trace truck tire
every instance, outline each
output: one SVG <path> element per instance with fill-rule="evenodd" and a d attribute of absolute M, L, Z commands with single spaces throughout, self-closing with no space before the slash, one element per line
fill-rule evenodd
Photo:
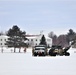
<path fill-rule="evenodd" d="M 37 56 L 37 54 L 35 53 L 32 55 Z"/>
<path fill-rule="evenodd" d="M 53 56 L 56 56 L 56 53 L 53 53 Z"/>
<path fill-rule="evenodd" d="M 42 56 L 45 56 L 45 54 L 46 53 L 42 52 Z"/>
<path fill-rule="evenodd" d="M 56 53 L 49 52 L 49 55 L 52 56 L 56 56 Z"/>

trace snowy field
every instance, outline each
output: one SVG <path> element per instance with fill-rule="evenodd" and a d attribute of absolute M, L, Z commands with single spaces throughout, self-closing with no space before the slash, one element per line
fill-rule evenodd
<path fill-rule="evenodd" d="M 27 49 L 27 52 L 26 53 L 20 52 L 22 53 L 15 52 L 17 53 L 12 53 L 11 54 L 10 49 L 3 49 L 5 50 L 4 53 L 1 53 L 0 51 L 0 75 L 76 75 L 76 49 L 70 49 L 69 51 L 71 55 L 69 56 L 60 56 L 52 57 L 48 56 L 42 57 L 33 57 L 31 51 L 31 49 Z"/>

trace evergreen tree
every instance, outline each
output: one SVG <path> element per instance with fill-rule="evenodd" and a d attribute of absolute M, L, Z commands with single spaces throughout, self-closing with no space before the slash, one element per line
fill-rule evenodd
<path fill-rule="evenodd" d="M 40 42 L 40 45 L 47 45 L 46 40 L 44 35 L 43 35 Z"/>
<path fill-rule="evenodd" d="M 14 51 L 15 53 L 15 49 L 18 48 L 19 48 L 19 53 L 21 48 L 21 47 L 25 47 L 26 45 L 26 43 L 24 41 L 26 40 L 25 36 L 26 32 L 21 31 L 19 27 L 16 25 L 11 28 L 13 29 L 9 29 L 7 33 L 7 36 L 9 36 L 8 41 L 6 43 L 8 47 L 14 47 Z"/>
<path fill-rule="evenodd" d="M 67 35 L 67 39 L 68 43 L 71 41 L 76 40 L 75 37 L 76 39 L 76 33 L 71 29 L 70 29 Z"/>

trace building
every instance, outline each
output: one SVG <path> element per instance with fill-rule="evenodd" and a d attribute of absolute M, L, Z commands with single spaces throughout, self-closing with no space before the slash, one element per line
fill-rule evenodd
<path fill-rule="evenodd" d="M 42 35 L 29 35 L 25 37 L 28 39 L 27 42 L 28 46 L 31 47 L 38 45 L 39 45 Z M 52 45 L 52 39 L 46 36 L 45 36 L 47 44 L 47 45 L 51 47 Z"/>
<path fill-rule="evenodd" d="M 6 42 L 8 40 L 8 36 L 4 35 L 0 35 L 0 47 L 7 47 Z"/>
<path fill-rule="evenodd" d="M 24 42 L 27 43 L 28 46 L 31 47 L 36 46 L 34 45 L 39 45 L 42 35 L 41 34 L 39 35 L 26 35 L 26 38 L 29 39 Z M 0 35 L 0 47 L 7 47 L 6 42 L 6 40 L 7 42 L 9 37 L 5 35 Z M 46 36 L 45 36 L 47 44 L 47 45 L 51 47 L 52 45 L 52 39 Z"/>

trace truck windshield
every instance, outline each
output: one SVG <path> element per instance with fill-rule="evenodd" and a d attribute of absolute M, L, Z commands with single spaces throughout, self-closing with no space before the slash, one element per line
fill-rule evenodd
<path fill-rule="evenodd" d="M 45 50 L 45 47 L 36 47 L 35 50 Z"/>

